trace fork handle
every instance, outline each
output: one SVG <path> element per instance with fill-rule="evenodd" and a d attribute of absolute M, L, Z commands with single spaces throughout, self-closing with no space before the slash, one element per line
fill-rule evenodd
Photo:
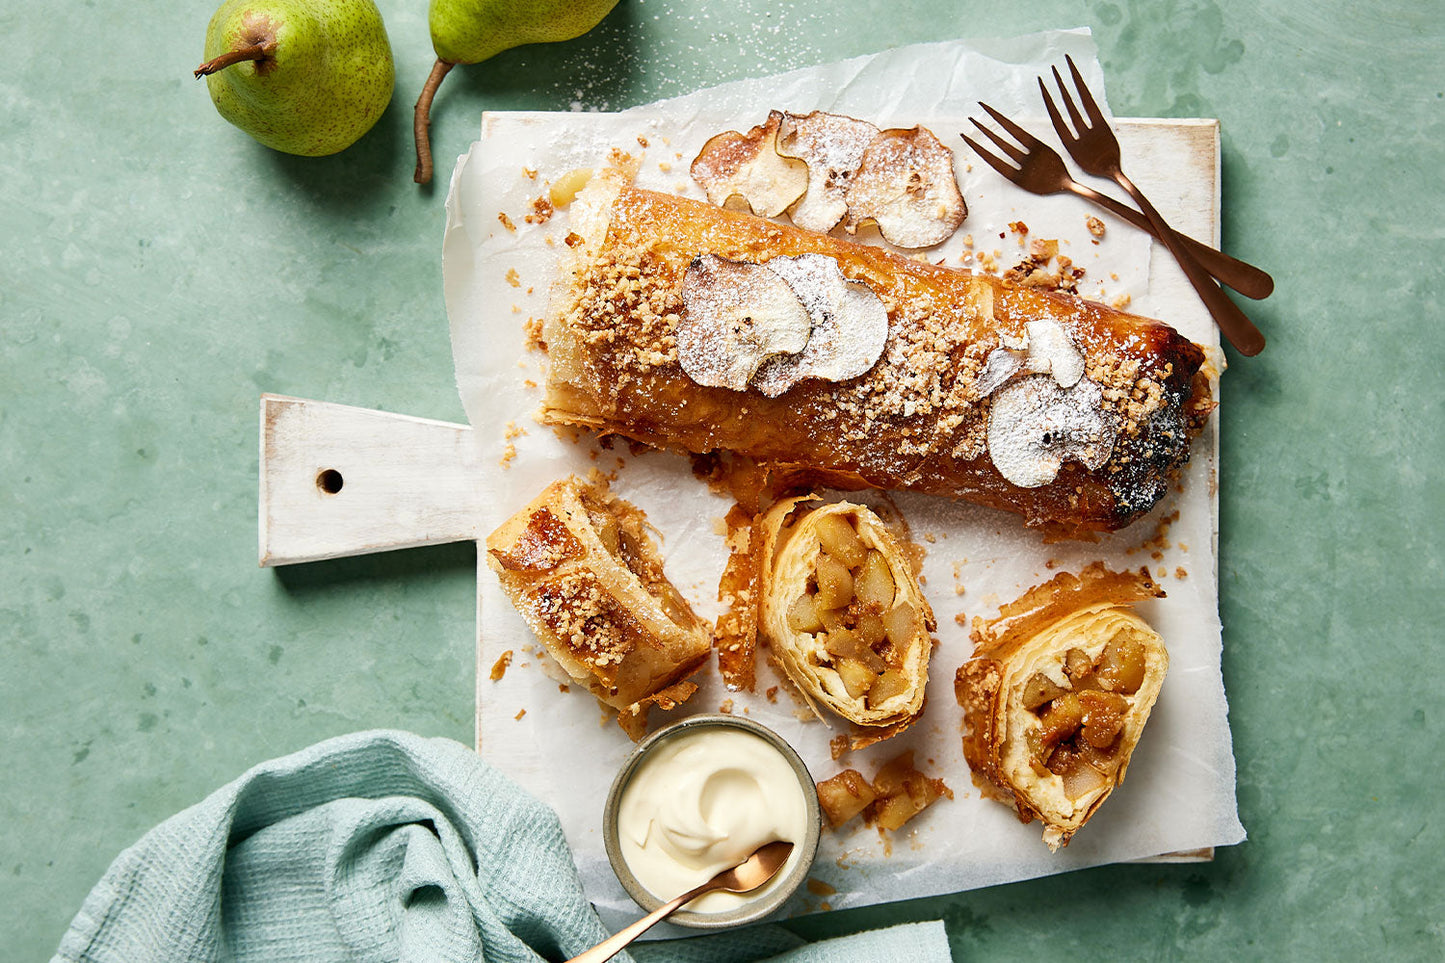
<path fill-rule="evenodd" d="M 1170 229 L 1172 233 L 1210 275 L 1247 297 L 1258 300 L 1269 296 L 1274 288 L 1273 278 L 1261 269 L 1224 253 L 1189 236 Z M 1107 195 L 1076 182 L 1068 189 L 1099 205 L 1117 216 L 1163 241 L 1148 218 L 1139 211 Z"/>
<path fill-rule="evenodd" d="M 1112 173 L 1116 181 L 1134 200 L 1181 267 L 1210 312 L 1225 338 L 1245 356 L 1256 356 L 1265 346 L 1265 338 L 1254 324 L 1200 265 L 1152 205 L 1122 171 L 1116 168 Z"/>

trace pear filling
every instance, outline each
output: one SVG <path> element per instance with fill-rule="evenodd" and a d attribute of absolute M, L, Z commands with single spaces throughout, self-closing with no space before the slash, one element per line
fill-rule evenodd
<path fill-rule="evenodd" d="M 818 521 L 819 551 L 806 584 L 806 592 L 791 603 L 786 614 L 787 625 L 795 632 L 813 635 L 821 646 L 814 654 L 819 664 L 833 669 L 850 699 L 863 699 L 873 709 L 908 691 L 911 683 L 904 669 L 904 659 L 909 643 L 921 629 L 921 616 L 907 600 L 895 600 L 896 583 L 884 553 L 866 545 L 847 516 L 830 515 Z"/>
<path fill-rule="evenodd" d="M 669 619 L 675 624 L 686 627 L 692 623 L 691 611 L 686 601 L 667 577 L 658 559 L 648 549 L 643 529 L 645 523 L 635 509 L 628 511 L 625 506 L 603 503 L 592 490 L 582 489 L 579 494 L 588 516 L 588 522 L 609 554 L 636 576 L 650 595 L 656 599 Z"/>
<path fill-rule="evenodd" d="M 1143 644 L 1122 631 L 1106 644 L 1096 659 L 1077 648 L 1068 649 L 1062 660 L 1062 683 L 1042 671 L 1034 673 L 1024 684 L 1021 704 L 1038 718 L 1039 726 L 1030 728 L 1026 736 L 1032 768 L 1040 775 L 1050 773 L 1062 779 L 1065 793 L 1074 800 L 1107 784 L 1116 768 L 1120 737 L 1134 696 L 1143 684 L 1146 671 L 1146 651 Z"/>

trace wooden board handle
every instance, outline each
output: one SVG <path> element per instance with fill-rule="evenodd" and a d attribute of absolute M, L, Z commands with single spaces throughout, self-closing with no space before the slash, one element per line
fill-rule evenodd
<path fill-rule="evenodd" d="M 336 404 L 267 394 L 260 398 L 259 564 L 266 567 L 386 551 L 401 548 L 476 539 L 480 502 L 477 462 L 471 427 Z"/>

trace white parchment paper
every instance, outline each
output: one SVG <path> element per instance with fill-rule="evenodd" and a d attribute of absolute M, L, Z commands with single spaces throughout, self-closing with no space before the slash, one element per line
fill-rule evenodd
<path fill-rule="evenodd" d="M 827 744 L 838 731 L 804 713 L 783 690 L 771 701 L 762 694 L 777 681 L 770 666 L 760 665 L 757 694 L 726 693 L 711 667 L 697 678 L 703 689 L 674 716 L 724 706 L 771 726 L 798 748 L 818 781 L 850 765 L 869 775 L 897 751 L 911 746 L 922 769 L 945 779 L 954 792 L 888 840 L 860 824 L 826 835 L 813 874 L 837 893 L 799 893 L 789 912 L 850 907 L 969 889 L 1093 865 L 1237 843 L 1244 835 L 1234 804 L 1234 767 L 1222 680 L 1214 544 L 1217 529 L 1215 440 L 1212 431 L 1198 440 L 1181 486 L 1150 517 L 1096 543 L 1046 545 L 1011 515 L 922 495 L 860 496 L 902 513 L 926 551 L 922 577 L 939 623 L 925 718 L 907 734 L 836 763 Z M 590 439 L 564 437 L 536 423 L 546 358 L 526 347 L 525 322 L 541 317 L 568 222 L 564 211 L 543 223 L 527 223 L 530 202 L 569 169 L 600 167 L 614 148 L 643 158 L 638 185 L 702 198 L 687 166 L 708 136 L 761 123 L 770 109 L 838 111 L 888 127 L 923 123 L 955 150 L 957 172 L 970 212 L 961 231 L 927 257 L 959 265 L 971 250 L 996 255 L 1000 272 L 1025 253 L 1009 223 L 1024 220 L 1032 237 L 1059 238 L 1062 250 L 1087 271 L 1081 293 L 1133 297 L 1133 308 L 1167 320 L 1197 342 L 1217 345 L 1217 335 L 1197 303 L 1150 299 L 1148 238 L 1069 197 L 1025 195 L 971 156 L 958 137 L 982 99 L 1043 137 L 1049 130 L 1034 78 L 1070 53 L 1102 104 L 1103 79 L 1088 31 L 1064 31 L 991 42 L 920 45 L 764 79 L 739 82 L 617 114 L 485 114 L 480 139 L 457 163 L 447 203 L 444 276 L 459 390 L 480 451 L 488 508 L 478 534 L 487 534 L 557 477 L 596 469 L 615 475 L 613 490 L 640 506 L 662 534 L 668 574 L 704 616 L 717 615 L 716 587 L 726 556 L 719 524 L 729 505 L 696 480 L 683 456 L 597 449 Z M 995 613 L 1026 588 L 1099 558 L 1118 568 L 1148 565 L 1169 595 L 1139 608 L 1170 645 L 1170 673 L 1125 783 L 1064 851 L 1054 854 L 1004 806 L 979 798 L 963 758 L 952 674 L 972 651 L 963 620 Z M 478 743 L 483 756 L 558 810 L 589 894 L 610 924 L 637 913 L 607 865 L 600 828 L 604 796 L 631 743 L 580 686 L 564 694 L 539 646 L 487 572 L 478 579 Z M 1103 242 L 1094 244 L 1083 222 L 1095 213 L 1109 225 Z M 515 661 L 499 680 L 490 679 L 490 667 L 509 649 Z"/>

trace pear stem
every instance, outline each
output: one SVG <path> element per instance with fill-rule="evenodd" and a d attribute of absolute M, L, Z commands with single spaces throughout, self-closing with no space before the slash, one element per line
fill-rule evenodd
<path fill-rule="evenodd" d="M 195 69 L 194 76 L 198 78 L 215 73 L 234 64 L 246 61 L 259 61 L 273 56 L 277 48 L 277 42 L 273 39 L 254 43 L 246 47 L 231 50 L 204 63 Z"/>
<path fill-rule="evenodd" d="M 430 108 L 435 95 L 442 81 L 455 64 L 438 58 L 434 64 L 429 76 L 415 105 L 414 118 L 414 130 L 417 158 L 414 181 L 419 184 L 427 184 L 432 180 L 433 164 L 429 136 Z"/>

